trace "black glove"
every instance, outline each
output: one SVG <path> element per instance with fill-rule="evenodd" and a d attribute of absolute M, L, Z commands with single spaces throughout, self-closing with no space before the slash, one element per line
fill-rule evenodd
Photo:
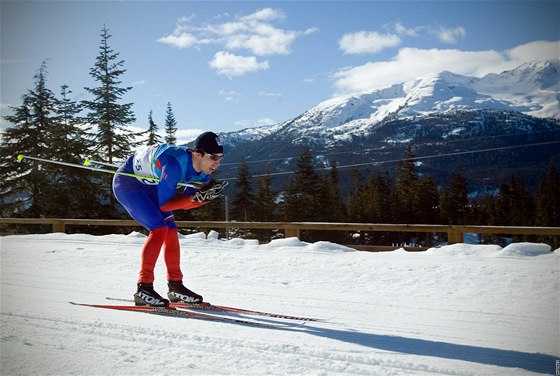
<path fill-rule="evenodd" d="M 228 181 L 223 181 L 219 182 L 217 181 L 213 181 L 202 187 L 190 198 L 192 202 L 207 202 L 212 200 L 218 197 L 222 194 L 223 189 L 228 185 Z"/>

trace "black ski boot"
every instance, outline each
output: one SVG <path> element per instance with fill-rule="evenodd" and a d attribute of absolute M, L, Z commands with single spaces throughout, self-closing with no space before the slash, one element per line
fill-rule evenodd
<path fill-rule="evenodd" d="M 199 295 L 188 289 L 184 286 L 182 281 L 169 281 L 168 284 L 169 289 L 168 296 L 169 300 L 172 302 L 198 303 L 203 302 L 203 297 Z"/>
<path fill-rule="evenodd" d="M 155 293 L 152 283 L 138 283 L 138 291 L 134 295 L 134 301 L 136 306 L 143 306 L 147 305 L 155 307 L 165 307 L 169 306 L 169 301 L 160 296 L 156 291 Z"/>

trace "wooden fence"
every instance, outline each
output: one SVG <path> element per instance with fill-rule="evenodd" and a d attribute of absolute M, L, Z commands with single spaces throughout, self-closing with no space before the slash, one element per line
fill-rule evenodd
<path fill-rule="evenodd" d="M 225 229 L 239 228 L 256 229 L 279 229 L 284 231 L 285 237 L 300 237 L 301 230 L 368 232 L 397 232 L 420 233 L 446 233 L 449 244 L 459 243 L 463 242 L 465 233 L 489 234 L 500 234 L 512 236 L 517 235 L 560 236 L 560 227 L 507 226 L 444 225 L 404 224 L 341 223 L 305 222 L 246 222 L 224 221 L 176 221 L 178 228 L 201 228 L 214 229 L 218 228 Z M 0 218 L 0 224 L 51 225 L 53 232 L 65 232 L 67 225 L 78 226 L 118 226 L 141 227 L 135 220 L 80 219 L 28 218 Z M 375 251 L 394 250 L 396 246 L 370 246 L 348 245 L 359 250 Z M 426 248 L 416 247 L 404 247 L 408 250 L 423 250 Z"/>

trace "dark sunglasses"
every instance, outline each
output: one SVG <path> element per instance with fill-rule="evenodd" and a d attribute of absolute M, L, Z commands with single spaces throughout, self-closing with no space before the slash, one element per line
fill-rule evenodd
<path fill-rule="evenodd" d="M 225 155 L 221 154 L 223 155 L 211 154 L 207 153 L 209 156 L 211 160 L 216 161 L 220 161 L 223 157 Z"/>

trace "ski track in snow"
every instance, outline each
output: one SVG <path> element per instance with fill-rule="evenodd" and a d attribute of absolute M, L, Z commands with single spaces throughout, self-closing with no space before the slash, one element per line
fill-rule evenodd
<path fill-rule="evenodd" d="M 388 253 L 354 252 L 327 242 L 311 244 L 285 238 L 260 247 L 255 241 L 236 239 L 225 241 L 199 234 L 181 237 L 185 283 L 213 303 L 273 312 L 322 318 L 326 321 L 301 323 L 271 318 L 247 316 L 255 321 L 288 324 L 286 329 L 272 329 L 74 306 L 67 301 L 106 304 L 105 296 L 132 297 L 144 235 L 133 234 L 100 236 L 53 234 L 0 237 L 1 249 L 0 371 L 2 375 L 128 375 L 132 374 L 173 375 L 182 373 L 204 375 L 238 374 L 243 375 L 277 374 L 282 375 L 522 375 L 554 372 L 556 359 L 560 358 L 559 304 L 560 251 L 546 252 L 544 245 L 524 244 L 504 249 L 493 246 L 456 245 L 421 253 L 407 253 L 402 250 Z M 160 258 L 156 271 L 156 291 L 165 292 L 163 257 Z"/>

